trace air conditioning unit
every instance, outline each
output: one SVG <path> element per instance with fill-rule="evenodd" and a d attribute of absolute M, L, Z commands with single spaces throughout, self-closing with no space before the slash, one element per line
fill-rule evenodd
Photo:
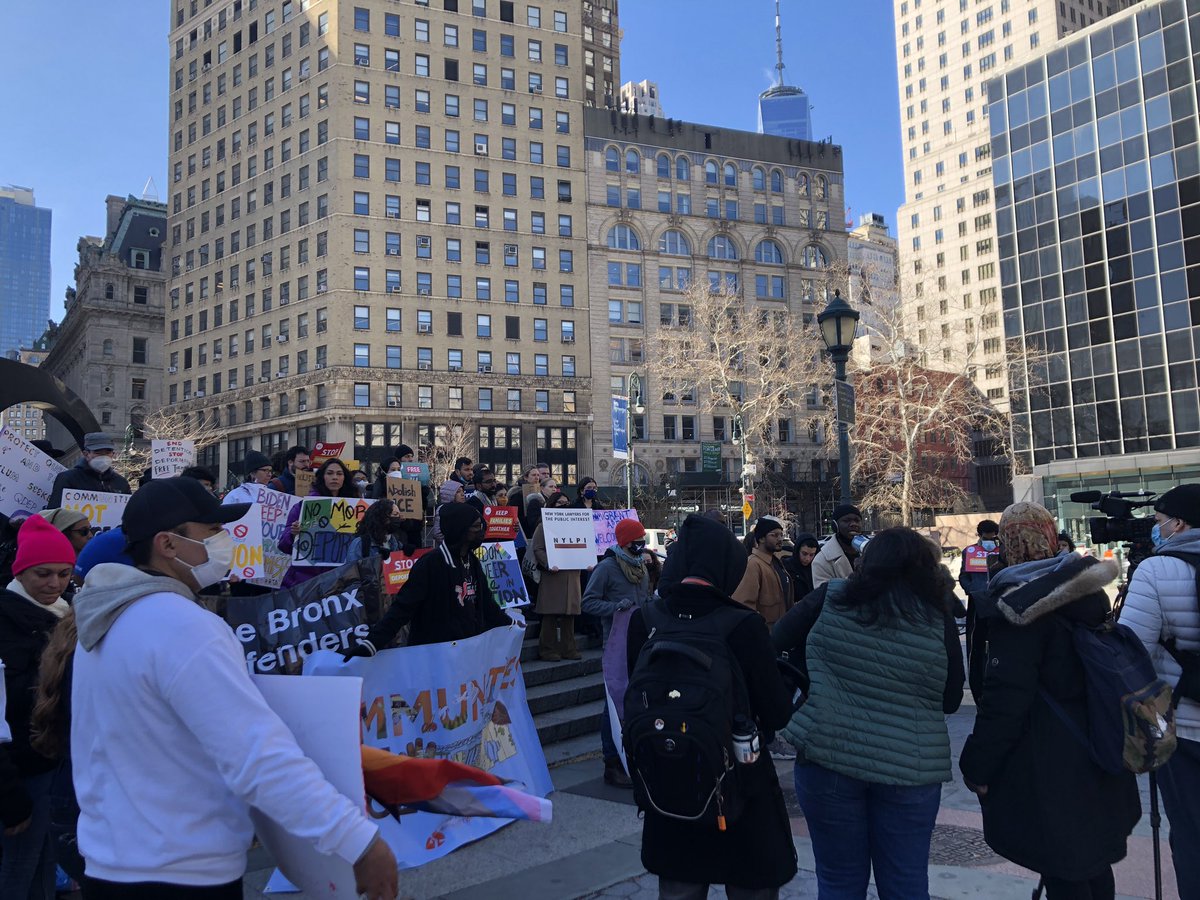
<path fill-rule="evenodd" d="M 247 141 L 248 146 L 252 148 L 256 146 L 257 139 L 256 138 L 252 138 Z"/>
<path fill-rule="evenodd" d="M 431 288 L 427 287 L 418 287 L 417 291 L 418 295 L 427 296 L 431 295 Z"/>
<path fill-rule="evenodd" d="M 484 156 L 488 155 L 488 144 L 476 142 L 475 145 L 475 154 L 478 155 Z"/>
<path fill-rule="evenodd" d="M 205 392 L 202 390 L 197 390 L 194 394 L 194 398 L 201 398 L 205 396 Z"/>
<path fill-rule="evenodd" d="M 387 403 L 388 407 L 393 408 L 397 408 L 401 405 L 399 400 L 393 400 L 388 400 Z"/>
<path fill-rule="evenodd" d="M 214 362 L 218 362 L 222 361 L 223 357 L 222 353 L 214 353 L 212 357 Z"/>
<path fill-rule="evenodd" d="M 418 370 L 432 370 L 432 363 L 428 361 L 419 361 L 418 364 Z"/>
<path fill-rule="evenodd" d="M 386 248 L 386 255 L 391 256 L 400 256 L 400 248 Z"/>
<path fill-rule="evenodd" d="M 431 238 L 428 236 L 418 236 L 417 243 L 418 248 L 431 248 Z"/>
<path fill-rule="evenodd" d="M 276 339 L 276 343 L 279 344 L 287 343 L 289 339 L 287 334 L 281 334 Z"/>
<path fill-rule="evenodd" d="M 393 211 L 387 211 L 385 215 L 388 218 L 393 218 L 397 219 L 400 218 L 400 210 L 395 210 Z"/>
<path fill-rule="evenodd" d="M 462 372 L 462 365 L 449 365 L 448 367 L 450 372 Z"/>
<path fill-rule="evenodd" d="M 205 63 L 202 67 L 202 71 L 204 72 L 208 72 L 212 69 L 211 63 Z"/>
<path fill-rule="evenodd" d="M 319 286 L 316 288 L 316 292 L 318 295 L 326 293 L 328 290 L 327 286 Z"/>
<path fill-rule="evenodd" d="M 562 335 L 562 342 L 566 344 L 571 344 L 575 343 L 575 338 L 573 334 Z"/>
<path fill-rule="evenodd" d="M 431 324 L 427 323 L 419 323 L 417 329 L 419 334 L 432 334 L 432 328 Z"/>
<path fill-rule="evenodd" d="M 355 58 L 355 66 L 365 67 L 369 66 L 369 60 L 367 57 L 357 56 Z"/>
<path fill-rule="evenodd" d="M 281 371 L 275 373 L 275 378 L 279 379 L 286 378 L 288 373 Z"/>
<path fill-rule="evenodd" d="M 535 85 L 530 88 L 530 92 L 536 94 L 542 94 L 542 87 L 539 83 L 539 85 Z"/>
<path fill-rule="evenodd" d="M 298 403 L 298 411 L 303 412 L 307 410 L 308 405 L 306 401 L 302 401 Z"/>
<path fill-rule="evenodd" d="M 478 366 L 478 372 L 484 374 L 488 374 L 492 372 L 492 366 L 489 364 L 482 364 Z"/>
<path fill-rule="evenodd" d="M 302 74 L 298 77 L 299 82 L 304 82 L 309 79 L 310 75 L 306 74 Z"/>
<path fill-rule="evenodd" d="M 267 376 L 260 376 L 258 380 L 260 384 L 261 383 L 269 383 L 271 377 Z"/>
<path fill-rule="evenodd" d="M 172 374 L 172 375 L 177 373 L 178 369 L 176 366 L 172 366 L 168 368 L 168 374 Z"/>
<path fill-rule="evenodd" d="M 388 285 L 386 291 L 388 293 L 400 293 L 402 288 L 398 285 Z"/>
<path fill-rule="evenodd" d="M 183 398 L 186 402 L 186 400 L 190 400 L 192 397 L 192 393 L 188 392 L 183 395 Z"/>
<path fill-rule="evenodd" d="M 319 362 L 315 364 L 315 369 L 319 369 L 317 370 L 323 369 L 326 367 L 326 363 L 323 363 Z"/>

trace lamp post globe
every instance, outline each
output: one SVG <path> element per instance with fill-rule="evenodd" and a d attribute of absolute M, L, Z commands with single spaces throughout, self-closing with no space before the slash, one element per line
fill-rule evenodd
<path fill-rule="evenodd" d="M 835 386 L 835 399 L 844 390 L 848 391 L 849 386 L 846 382 L 846 364 L 854 341 L 860 314 L 841 297 L 839 290 L 818 316 L 817 320 L 823 340 L 835 366 L 835 380 L 842 383 L 844 387 Z M 840 402 L 834 401 L 839 413 L 837 419 L 839 460 L 840 503 L 846 504 L 850 503 L 850 457 L 848 432 L 849 422 L 843 417 Z"/>

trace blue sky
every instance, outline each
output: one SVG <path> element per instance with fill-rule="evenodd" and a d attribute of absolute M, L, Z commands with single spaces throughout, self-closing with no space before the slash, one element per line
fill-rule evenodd
<path fill-rule="evenodd" d="M 34 187 L 39 205 L 53 209 L 51 316 L 61 318 L 63 290 L 72 283 L 78 237 L 104 231 L 104 197 L 139 193 L 152 175 L 163 198 L 167 197 L 168 79 L 167 4 L 157 0 L 119 0 L 106 3 L 71 3 L 69 16 L 59 3 L 13 3 L 6 12 L 6 51 L 0 57 L 0 182 Z M 787 80 L 804 87 L 814 105 L 814 138 L 831 137 L 844 147 L 848 203 L 855 218 L 867 211 L 883 212 L 892 226 L 903 189 L 891 4 L 883 0 L 782 0 Z M 677 119 L 755 131 L 757 94 L 770 84 L 774 63 L 773 0 L 621 0 L 622 79 L 658 81 L 666 115 Z M 58 33 L 51 49 L 43 39 L 51 17 Z"/>

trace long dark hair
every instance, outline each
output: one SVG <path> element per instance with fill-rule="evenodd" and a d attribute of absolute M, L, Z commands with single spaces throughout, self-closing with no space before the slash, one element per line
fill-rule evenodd
<path fill-rule="evenodd" d="M 910 528 L 894 527 L 882 531 L 873 537 L 863 553 L 859 566 L 849 578 L 845 594 L 837 605 L 854 611 L 862 623 L 890 625 L 900 619 L 913 624 L 926 623 L 939 619 L 949 608 L 949 591 L 951 587 L 941 563 L 937 548 L 931 541 Z"/>
<path fill-rule="evenodd" d="M 359 536 L 366 536 L 372 545 L 382 545 L 386 543 L 390 532 L 391 514 L 394 507 L 394 501 L 387 499 L 379 499 L 368 508 L 359 522 L 356 531 Z"/>
<path fill-rule="evenodd" d="M 68 754 L 70 722 L 68 702 L 71 684 L 66 671 L 72 660 L 77 641 L 77 630 L 74 610 L 72 608 L 58 623 L 51 633 L 49 641 L 41 657 L 38 682 L 30 724 L 31 733 L 30 744 L 40 754 L 50 759 L 63 759 Z"/>
<path fill-rule="evenodd" d="M 314 490 L 318 496 L 329 497 L 334 496 L 353 499 L 359 499 L 359 494 L 353 483 L 351 472 L 340 459 L 332 458 L 325 461 L 317 470 L 314 480 Z M 342 471 L 344 475 L 343 482 L 338 494 L 331 494 L 325 483 L 325 473 L 333 465 L 337 465 Z"/>

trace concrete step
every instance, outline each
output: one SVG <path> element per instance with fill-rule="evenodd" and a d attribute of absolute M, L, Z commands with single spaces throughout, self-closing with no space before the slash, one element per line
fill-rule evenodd
<path fill-rule="evenodd" d="M 527 700 L 530 711 L 535 715 L 576 706 L 605 698 L 605 693 L 602 674 L 590 674 L 537 686 L 527 690 Z"/>
<path fill-rule="evenodd" d="M 586 675 L 591 675 L 602 671 L 602 650 L 583 650 L 581 660 L 566 660 L 558 662 L 545 661 L 536 659 L 528 662 L 522 662 L 521 667 L 525 684 L 528 689 L 547 684 Z"/>
<path fill-rule="evenodd" d="M 538 657 L 538 640 L 536 636 L 525 640 L 522 645 L 521 658 L 521 663 L 536 661 Z M 577 649 L 581 651 L 592 649 L 598 650 L 602 648 L 602 641 L 598 638 L 590 638 L 577 633 L 576 638 Z"/>
<path fill-rule="evenodd" d="M 549 711 L 534 715 L 534 722 L 542 747 L 584 735 L 596 734 L 599 742 L 598 733 L 603 719 L 604 699 L 585 702 L 577 706 Z"/>

